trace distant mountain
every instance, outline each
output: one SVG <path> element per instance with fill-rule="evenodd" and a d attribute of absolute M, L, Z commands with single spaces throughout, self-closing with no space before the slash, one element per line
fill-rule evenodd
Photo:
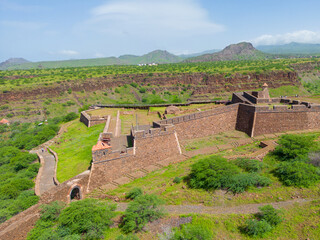
<path fill-rule="evenodd" d="M 0 63 L 0 70 L 4 70 L 10 67 L 26 63 L 30 62 L 29 61 L 23 58 L 11 58 L 5 61 Z"/>
<path fill-rule="evenodd" d="M 211 50 L 207 50 L 199 53 L 185 54 L 177 55 L 180 57 L 184 59 L 191 58 L 191 57 L 195 57 L 206 54 L 210 54 L 215 53 L 221 51 L 221 49 L 213 49 Z"/>
<path fill-rule="evenodd" d="M 174 63 L 182 61 L 182 58 L 179 57 L 166 51 L 160 50 L 155 50 L 138 58 L 139 60 L 138 64 L 139 63 Z"/>
<path fill-rule="evenodd" d="M 210 54 L 206 54 L 196 57 L 190 58 L 185 60 L 185 62 L 197 62 L 216 61 L 220 61 L 241 60 L 255 60 L 264 59 L 270 57 L 266 54 L 254 48 L 252 44 L 247 42 L 240 42 L 242 43 L 234 44 L 230 45 L 223 49 L 222 51 Z"/>
<path fill-rule="evenodd" d="M 261 51 L 272 54 L 282 54 L 287 55 L 285 54 L 292 55 L 319 55 L 320 53 L 320 44 L 312 44 L 300 43 L 292 42 L 292 43 L 281 45 L 265 45 L 257 46 L 256 48 Z"/>
<path fill-rule="evenodd" d="M 22 63 L 18 65 L 5 65 L 3 69 L 22 69 L 43 68 L 48 68 L 71 67 L 78 67 L 93 66 L 116 65 L 131 65 L 142 64 L 157 63 L 161 64 L 166 63 L 174 63 L 179 62 L 183 60 L 183 58 L 172 54 L 166 51 L 160 50 L 157 50 L 141 56 L 131 55 L 123 55 L 119 57 L 96 58 L 92 59 L 79 59 L 75 60 L 53 61 L 31 62 Z"/>

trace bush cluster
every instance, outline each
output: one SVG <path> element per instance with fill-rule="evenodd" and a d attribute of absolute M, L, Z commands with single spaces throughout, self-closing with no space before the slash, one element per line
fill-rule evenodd
<path fill-rule="evenodd" d="M 264 166 L 263 162 L 262 162 L 258 160 L 254 159 L 239 158 L 234 161 L 234 164 L 241 168 L 245 171 L 250 172 L 261 172 Z"/>
<path fill-rule="evenodd" d="M 149 222 L 151 222 L 163 216 L 164 214 L 164 209 L 160 206 L 164 203 L 155 195 L 149 195 L 141 195 L 135 198 L 134 201 L 130 202 L 124 214 L 120 227 L 124 233 L 128 233 L 141 231 L 144 226 Z"/>
<path fill-rule="evenodd" d="M 255 216 L 259 219 L 251 219 L 247 220 L 246 225 L 243 230 L 250 236 L 255 237 L 262 237 L 267 233 L 271 231 L 272 231 L 272 229 L 283 221 L 280 210 L 274 209 L 271 205 L 267 205 L 259 208 L 260 212 Z"/>
<path fill-rule="evenodd" d="M 127 198 L 125 199 L 129 199 L 133 200 L 141 195 L 143 195 L 143 192 L 141 188 L 136 188 L 138 187 L 132 189 L 127 193 L 126 193 L 125 197 Z"/>
<path fill-rule="evenodd" d="M 305 158 L 312 148 L 313 149 L 316 145 L 315 141 L 315 136 L 311 135 L 310 136 L 298 135 L 289 134 L 287 135 L 282 135 L 279 140 L 278 143 L 279 144 L 276 148 L 274 152 L 274 153 L 279 159 L 280 160 L 284 161 L 293 160 L 299 158 Z"/>
<path fill-rule="evenodd" d="M 172 240 L 205 240 L 212 239 L 213 234 L 212 233 L 209 228 L 206 227 L 199 224 L 184 224 L 179 228 L 174 229 L 173 234 L 173 236 L 169 239 Z"/>
<path fill-rule="evenodd" d="M 284 184 L 288 186 L 303 187 L 308 187 L 313 185 L 319 182 L 320 178 L 319 159 L 318 148 L 318 144 L 314 141 L 316 136 L 312 135 L 308 136 L 300 135 L 283 135 L 278 142 L 279 144 L 275 150 L 274 153 L 279 160 L 283 161 L 278 165 L 274 171 L 274 173 Z"/>
<path fill-rule="evenodd" d="M 280 163 L 274 171 L 276 175 L 285 185 L 289 186 L 304 187 L 308 187 L 317 183 L 320 179 L 320 169 L 310 164 L 300 161 L 296 161 L 292 162 L 284 162 Z"/>
<path fill-rule="evenodd" d="M 213 156 L 208 158 L 203 159 L 192 165 L 191 170 L 189 177 L 189 186 L 192 188 L 200 188 L 208 190 L 221 189 L 225 189 L 234 193 L 240 193 L 246 190 L 251 186 L 267 186 L 272 182 L 268 177 L 261 176 L 256 173 L 252 173 L 242 172 L 240 168 L 234 164 L 228 161 L 224 158 L 219 156 Z"/>
<path fill-rule="evenodd" d="M 111 205 L 94 199 L 86 199 L 80 201 L 72 202 L 67 208 L 62 202 L 54 202 L 42 208 L 40 220 L 37 221 L 35 228 L 30 231 L 27 238 L 28 240 L 49 239 L 93 239 L 102 239 L 105 230 L 109 228 L 112 223 L 111 219 L 115 216 L 114 209 L 115 211 L 115 205 Z"/>
<path fill-rule="evenodd" d="M 30 154 L 26 152 L 22 152 L 15 147 L 8 146 L 6 147 L 0 147 L 0 219 L 0 223 L 5 221 L 14 215 L 24 210 L 38 202 L 39 197 L 35 195 L 33 190 L 29 190 L 34 187 L 34 182 L 32 180 L 37 174 L 39 167 L 39 163 L 33 163 L 38 157 L 34 154 Z"/>

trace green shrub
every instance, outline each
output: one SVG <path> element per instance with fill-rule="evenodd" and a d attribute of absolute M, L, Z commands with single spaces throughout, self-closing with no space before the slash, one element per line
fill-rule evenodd
<path fill-rule="evenodd" d="M 174 233 L 170 240 L 205 240 L 212 239 L 212 232 L 207 227 L 197 224 L 196 225 L 190 224 L 183 224 L 181 227 L 174 230 Z"/>
<path fill-rule="evenodd" d="M 317 183 L 320 179 L 320 172 L 319 168 L 314 167 L 314 166 L 301 161 L 296 161 L 292 162 L 283 162 L 279 164 L 275 170 L 275 174 L 285 185 L 289 186 L 304 187 L 308 187 Z"/>
<path fill-rule="evenodd" d="M 141 195 L 143 195 L 143 192 L 141 188 L 136 187 L 136 188 L 131 189 L 126 195 L 126 197 L 125 195 L 126 199 L 132 199 L 132 200 L 136 198 Z"/>
<path fill-rule="evenodd" d="M 121 91 L 117 88 L 114 90 L 116 91 L 114 92 L 119 94 L 120 92 Z"/>
<path fill-rule="evenodd" d="M 258 160 L 253 159 L 239 158 L 234 161 L 234 164 L 246 171 L 249 172 L 261 172 L 264 166 L 264 164 Z"/>
<path fill-rule="evenodd" d="M 148 222 L 151 222 L 163 216 L 164 214 L 162 206 L 161 208 L 162 201 L 155 195 L 142 195 L 134 199 L 134 201 L 130 202 L 128 207 L 125 212 L 122 223 L 119 225 L 124 233 L 137 232 L 141 230 Z"/>
<path fill-rule="evenodd" d="M 209 190 L 210 189 L 218 189 L 224 187 L 224 183 L 228 181 L 228 179 L 237 174 L 240 173 L 240 169 L 236 166 L 228 161 L 224 158 L 220 156 L 211 156 L 211 157 L 200 160 L 191 166 L 191 172 L 189 176 L 189 186 L 193 188 L 200 188 Z"/>
<path fill-rule="evenodd" d="M 127 234 L 129 235 L 121 235 L 116 238 L 116 240 L 139 240 L 139 239 L 136 235 L 132 234 Z"/>
<path fill-rule="evenodd" d="M 59 225 L 61 227 L 68 228 L 71 234 L 79 234 L 87 236 L 87 238 L 91 239 L 95 239 L 103 237 L 103 233 L 112 223 L 111 219 L 115 216 L 114 212 L 115 208 L 115 205 L 110 205 L 104 202 L 99 201 L 94 199 L 84 199 L 84 200 L 73 202 L 66 208 L 62 211 L 58 219 Z"/>
<path fill-rule="evenodd" d="M 212 189 L 225 189 L 234 193 L 240 193 L 246 190 L 251 186 L 266 186 L 270 185 L 271 181 L 269 178 L 261 176 L 255 173 L 242 173 L 239 167 L 228 161 L 222 157 L 218 156 L 214 156 L 200 160 L 191 166 L 191 172 L 189 176 L 189 181 L 188 183 L 191 188 L 201 188 L 209 190 Z"/>
<path fill-rule="evenodd" d="M 178 184 L 183 180 L 179 177 L 175 177 L 173 181 L 173 182 Z"/>
<path fill-rule="evenodd" d="M 138 84 L 134 82 L 130 83 L 131 86 L 135 88 L 139 87 L 138 86 Z"/>
<path fill-rule="evenodd" d="M 297 158 L 305 158 L 310 150 L 317 144 L 314 142 L 315 136 L 292 135 L 282 135 L 279 140 L 278 143 L 279 144 L 276 148 L 274 152 L 274 153 L 280 160 L 284 161 L 293 160 Z"/>
<path fill-rule="evenodd" d="M 142 86 L 139 90 L 140 93 L 145 93 L 146 91 L 147 90 L 143 87 Z"/>
<path fill-rule="evenodd" d="M 264 220 L 259 221 L 255 219 L 251 219 L 246 222 L 245 232 L 250 236 L 255 237 L 263 237 L 266 233 L 271 231 L 272 229 L 271 225 L 266 221 Z"/>
<path fill-rule="evenodd" d="M 260 212 L 258 214 L 258 218 L 259 216 L 260 220 L 264 220 L 270 224 L 271 226 L 275 226 L 281 223 L 283 220 L 281 216 L 281 212 L 273 207 L 272 205 L 266 205 L 264 206 L 259 208 Z"/>
<path fill-rule="evenodd" d="M 78 118 L 78 114 L 74 113 L 75 112 L 71 112 L 69 113 L 65 116 L 63 117 L 63 121 L 66 122 L 68 122 Z"/>
<path fill-rule="evenodd" d="M 269 178 L 253 173 L 243 173 L 232 176 L 228 182 L 224 184 L 226 189 L 234 193 L 241 193 L 245 191 L 250 187 L 252 186 L 261 187 L 268 186 L 271 184 L 271 180 Z"/>
<path fill-rule="evenodd" d="M 66 206 L 65 203 L 57 201 L 55 201 L 51 203 L 46 205 L 42 205 L 41 208 L 41 214 L 40 219 L 44 221 L 57 221 L 58 218 L 60 214 L 65 207 Z"/>

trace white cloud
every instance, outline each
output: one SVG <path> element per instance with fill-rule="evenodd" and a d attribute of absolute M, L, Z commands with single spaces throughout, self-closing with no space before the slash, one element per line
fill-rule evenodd
<path fill-rule="evenodd" d="M 153 38 L 154 36 L 169 37 L 172 35 L 192 36 L 196 34 L 201 34 L 210 35 L 224 30 L 224 26 L 213 22 L 210 19 L 207 11 L 203 8 L 194 0 L 118 0 L 116 1 L 111 1 L 103 5 L 97 7 L 91 10 L 91 17 L 86 23 L 91 30 L 93 29 L 96 31 L 117 36 L 133 36 L 142 35 L 146 38 Z"/>
<path fill-rule="evenodd" d="M 69 56 L 73 56 L 81 54 L 80 53 L 76 51 L 72 50 L 62 50 L 58 52 L 59 54 Z"/>
<path fill-rule="evenodd" d="M 299 30 L 301 31 L 296 31 L 294 32 L 281 34 L 273 35 L 263 35 L 252 40 L 251 42 L 255 45 L 268 45 L 281 44 L 285 44 L 293 42 L 304 43 L 320 43 L 320 32 L 315 32 L 307 30 Z"/>

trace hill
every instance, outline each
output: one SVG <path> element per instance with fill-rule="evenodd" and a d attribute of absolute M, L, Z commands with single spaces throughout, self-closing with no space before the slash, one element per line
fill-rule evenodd
<path fill-rule="evenodd" d="M 218 61 L 222 61 L 243 60 L 257 60 L 269 58 L 269 55 L 262 52 L 254 48 L 252 44 L 247 42 L 241 42 L 241 43 L 229 45 L 221 51 L 216 53 L 209 54 L 205 54 L 197 57 L 190 58 L 185 60 L 185 62 L 197 62 Z"/>
<path fill-rule="evenodd" d="M 276 54 L 299 55 L 320 55 L 320 44 L 312 44 L 300 43 L 292 42 L 292 43 L 281 45 L 265 45 L 257 46 L 256 48 L 261 51 L 267 53 L 272 54 Z"/>
<path fill-rule="evenodd" d="M 17 64 L 5 64 L 2 70 L 25 69 L 34 69 L 51 68 L 74 67 L 102 66 L 109 65 L 134 65 L 138 64 L 159 63 L 174 63 L 182 61 L 181 57 L 174 55 L 166 51 L 160 50 L 156 50 L 141 56 L 131 55 L 125 55 L 118 57 L 97 58 L 91 59 L 78 59 L 74 60 L 54 61 L 29 62 L 28 61 Z"/>
<path fill-rule="evenodd" d="M 200 56 L 206 54 L 210 54 L 215 53 L 221 51 L 221 49 L 213 49 L 211 50 L 207 50 L 199 53 L 185 54 L 177 55 L 180 57 L 184 59 L 187 59 L 188 58 Z"/>
<path fill-rule="evenodd" d="M 0 70 L 4 70 L 10 67 L 15 66 L 26 63 L 29 63 L 29 61 L 23 58 L 11 58 L 5 61 L 0 63 Z"/>

